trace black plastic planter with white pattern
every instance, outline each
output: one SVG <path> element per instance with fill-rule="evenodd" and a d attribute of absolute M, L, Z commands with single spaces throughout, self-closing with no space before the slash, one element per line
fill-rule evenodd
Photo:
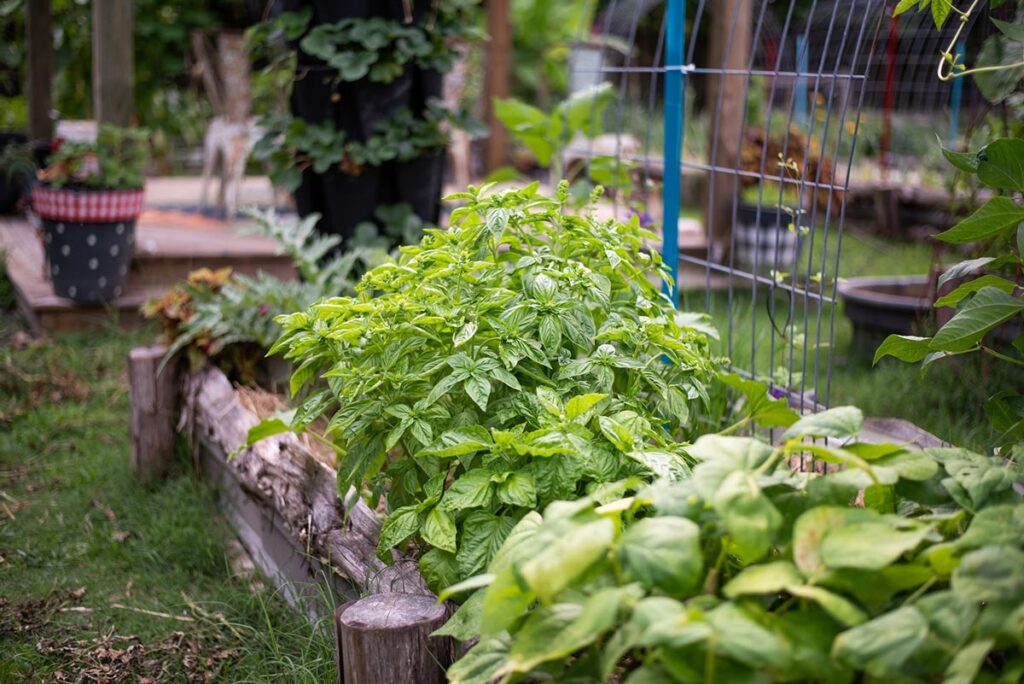
<path fill-rule="evenodd" d="M 48 273 L 55 294 L 80 304 L 93 305 L 111 302 L 123 294 L 134 246 L 136 221 L 142 205 L 142 190 L 119 191 L 57 190 L 38 185 L 33 191 L 33 207 L 42 220 Z"/>
<path fill-rule="evenodd" d="M 131 260 L 134 241 L 135 220 L 106 223 L 88 223 L 43 219 L 45 244 L 49 272 L 55 294 L 82 304 L 100 304 L 112 301 L 121 296 Z"/>

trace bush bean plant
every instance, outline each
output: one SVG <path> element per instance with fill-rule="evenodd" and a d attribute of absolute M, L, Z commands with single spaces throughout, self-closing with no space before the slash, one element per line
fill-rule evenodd
<path fill-rule="evenodd" d="M 474 591 L 440 633 L 480 640 L 449 672 L 450 681 L 459 684 L 525 681 L 660 683 L 804 681 L 825 682 L 1019 682 L 1024 675 L 1024 505 L 1012 486 L 1024 476 L 1021 445 L 1004 461 L 953 448 L 923 450 L 855 441 L 863 419 L 858 409 L 845 407 L 802 418 L 789 427 L 775 446 L 747 437 L 704 435 L 687 451 L 698 462 L 687 479 L 661 481 L 649 487 L 626 481 L 525 516 L 512 530 L 485 573 L 453 588 L 447 595 Z M 808 454 L 846 469 L 819 476 L 792 468 L 795 457 Z"/>
<path fill-rule="evenodd" d="M 339 492 L 363 485 L 374 501 L 383 496 L 388 512 L 380 538 L 379 555 L 389 559 L 393 546 L 416 552 L 425 577 L 436 590 L 484 570 L 510 531 L 529 512 L 626 477 L 681 476 L 693 462 L 680 445 L 705 430 L 701 421 L 710 420 L 710 386 L 717 365 L 710 355 L 705 319 L 678 314 L 660 290 L 668 274 L 658 254 L 647 249 L 644 240 L 654 237 L 638 226 L 567 213 L 568 189 L 564 182 L 555 200 L 537 195 L 537 185 L 501 193 L 477 187 L 452 197 L 465 203 L 453 213 L 449 230 L 428 230 L 421 244 L 402 248 L 400 257 L 366 273 L 355 296 L 326 299 L 306 311 L 279 318 L 285 332 L 273 350 L 294 361 L 293 392 L 308 387 L 311 394 L 295 411 L 292 427 L 299 430 L 324 414 L 329 420 L 326 436 L 337 448 Z"/>

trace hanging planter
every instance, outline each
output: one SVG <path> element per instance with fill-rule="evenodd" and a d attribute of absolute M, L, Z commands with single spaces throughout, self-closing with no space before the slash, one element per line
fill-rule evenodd
<path fill-rule="evenodd" d="M 95 143 L 54 143 L 44 168 L 37 173 L 38 182 L 31 189 L 32 209 L 42 222 L 48 275 L 52 281 L 54 293 L 80 304 L 94 305 L 110 302 L 122 295 L 132 256 L 136 221 L 144 205 L 143 170 L 147 160 L 147 132 L 103 126 Z"/>
<path fill-rule="evenodd" d="M 82 304 L 97 304 L 112 301 L 122 294 L 132 255 L 136 222 L 143 209 L 144 190 L 99 190 L 56 188 L 38 185 L 32 189 L 33 210 L 42 220 L 47 263 L 55 294 Z"/>

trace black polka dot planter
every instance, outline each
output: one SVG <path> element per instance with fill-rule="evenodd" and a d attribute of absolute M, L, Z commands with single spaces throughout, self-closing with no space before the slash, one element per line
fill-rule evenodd
<path fill-rule="evenodd" d="M 143 190 L 103 190 L 57 189 L 36 185 L 32 195 L 33 210 L 42 220 L 48 272 L 56 295 L 70 299 L 79 304 L 100 304 L 113 301 L 123 294 L 134 246 L 136 221 L 143 204 Z"/>

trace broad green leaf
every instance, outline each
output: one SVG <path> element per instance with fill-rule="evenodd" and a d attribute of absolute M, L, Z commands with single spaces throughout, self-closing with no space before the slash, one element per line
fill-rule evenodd
<path fill-rule="evenodd" d="M 429 450 L 430 455 L 442 458 L 449 458 L 463 456 L 483 450 L 488 450 L 494 446 L 490 434 L 485 428 L 479 426 L 468 426 L 443 433 L 438 443 Z"/>
<path fill-rule="evenodd" d="M 460 659 L 449 668 L 446 674 L 449 684 L 489 684 L 494 680 L 495 676 L 505 663 L 511 643 L 511 638 L 507 633 L 482 639 Z"/>
<path fill-rule="evenodd" d="M 936 236 L 937 238 L 950 243 L 959 244 L 982 241 L 1016 229 L 1019 223 L 1024 222 L 1024 209 L 1011 199 L 1006 197 L 994 197 L 970 216 L 962 221 L 952 228 Z"/>
<path fill-rule="evenodd" d="M 494 574 L 482 574 L 473 576 L 467 579 L 447 587 L 439 593 L 438 600 L 443 602 L 461 594 L 472 591 L 475 592 L 480 589 L 491 586 L 495 580 Z"/>
<path fill-rule="evenodd" d="M 483 637 L 498 635 L 507 630 L 525 614 L 532 603 L 536 600 L 536 596 L 523 585 L 513 567 L 508 567 L 495 574 L 494 580 L 486 590 L 480 616 L 481 633 Z"/>
<path fill-rule="evenodd" d="M 783 439 L 792 439 L 799 436 L 822 438 L 846 439 L 857 435 L 863 427 L 863 414 L 860 409 L 850 406 L 844 406 L 831 409 L 803 417 L 789 427 L 783 435 Z"/>
<path fill-rule="evenodd" d="M 996 27 L 1006 36 L 1015 42 L 1024 43 L 1024 24 L 1005 21 L 992 17 L 991 20 Z"/>
<path fill-rule="evenodd" d="M 430 636 L 449 636 L 463 642 L 470 641 L 478 637 L 480 633 L 480 621 L 485 591 L 479 590 L 473 593 L 456 611 L 443 626 L 433 632 Z"/>
<path fill-rule="evenodd" d="M 648 589 L 658 589 L 669 595 L 680 597 L 688 596 L 699 586 L 703 572 L 703 558 L 697 525 L 687 519 L 670 517 L 644 518 L 627 529 L 620 538 L 617 550 L 617 555 L 625 580 L 639 582 Z"/>
<path fill-rule="evenodd" d="M 914 607 L 902 607 L 844 632 L 837 637 L 833 646 L 833 657 L 854 669 L 862 670 L 881 678 L 898 673 L 903 665 L 924 642 L 928 635 L 928 624 L 923 615 Z"/>
<path fill-rule="evenodd" d="M 914 604 L 926 619 L 933 637 L 942 643 L 946 650 L 952 651 L 961 647 L 972 631 L 974 621 L 979 611 L 979 606 L 964 596 L 948 590 L 928 593 Z"/>
<path fill-rule="evenodd" d="M 271 417 L 263 420 L 251 428 L 247 432 L 246 446 L 250 446 L 264 439 L 284 433 L 291 432 L 291 420 L 286 416 L 280 417 Z"/>
<path fill-rule="evenodd" d="M 987 287 L 995 288 L 1010 295 L 1017 287 L 1016 283 L 995 275 L 987 274 L 968 282 L 964 283 L 948 294 L 938 299 L 934 304 L 935 308 L 948 307 L 955 307 L 969 296 Z"/>
<path fill-rule="evenodd" d="M 503 671 L 526 673 L 543 662 L 560 661 L 591 644 L 615 625 L 622 600 L 630 590 L 617 587 L 608 587 L 597 591 L 582 604 L 563 603 L 541 608 L 534 612 L 515 635 L 507 664 Z"/>
<path fill-rule="evenodd" d="M 723 589 L 723 594 L 730 599 L 745 595 L 774 594 L 780 593 L 789 587 L 803 584 L 804 579 L 793 564 L 788 561 L 778 561 L 774 562 L 747 566 L 735 577 L 727 583 Z"/>
<path fill-rule="evenodd" d="M 1024 192 L 1024 140 L 1017 138 L 1003 138 L 994 141 L 986 146 L 979 154 L 978 179 L 990 187 L 999 190 Z"/>
<path fill-rule="evenodd" d="M 529 588 L 545 603 L 551 603 L 560 592 L 608 552 L 615 535 L 615 527 L 612 521 L 603 518 L 598 520 L 578 526 L 569 533 L 555 540 L 540 554 L 522 564 L 519 572 Z"/>
<path fill-rule="evenodd" d="M 962 261 L 945 270 L 938 280 L 937 287 L 941 288 L 945 283 L 974 273 L 975 271 L 996 260 L 995 257 L 984 257 Z"/>
<path fill-rule="evenodd" d="M 384 521 L 381 530 L 377 550 L 377 556 L 387 562 L 391 560 L 391 550 L 414 534 L 419 529 L 420 517 L 416 505 L 396 509 L 391 512 Z"/>
<path fill-rule="evenodd" d="M 434 506 L 427 514 L 420 531 L 424 541 L 435 547 L 455 554 L 457 546 L 457 533 L 454 521 L 448 513 L 440 506 Z"/>
<path fill-rule="evenodd" d="M 498 485 L 497 492 L 498 500 L 509 505 L 533 508 L 537 506 L 537 494 L 534 482 L 530 474 L 523 472 L 515 472 L 510 474 L 506 480 Z"/>
<path fill-rule="evenodd" d="M 873 365 L 877 365 L 880 360 L 888 355 L 905 362 L 914 363 L 921 361 L 931 352 L 930 346 L 931 338 L 913 336 L 889 335 L 877 349 L 874 356 Z"/>
<path fill-rule="evenodd" d="M 481 508 L 489 506 L 492 500 L 494 487 L 492 480 L 494 472 L 486 469 L 475 469 L 465 473 L 455 480 L 445 493 L 441 501 L 441 505 L 446 511 L 455 512 L 473 508 Z"/>
<path fill-rule="evenodd" d="M 823 563 L 830 568 L 853 568 L 867 570 L 879 570 L 893 563 L 903 555 L 915 549 L 931 532 L 931 528 L 926 526 L 915 529 L 897 530 L 890 523 L 879 521 L 866 521 L 845 526 L 826 532 L 820 548 L 820 556 Z"/>
<path fill-rule="evenodd" d="M 460 573 L 455 559 L 455 555 L 437 548 L 433 548 L 428 550 L 420 556 L 418 562 L 420 573 L 432 591 L 438 594 L 448 587 L 458 582 Z"/>
<path fill-rule="evenodd" d="M 971 684 L 977 680 L 978 675 L 985 660 L 994 645 L 994 639 L 984 639 L 971 643 L 957 651 L 953 659 L 946 670 L 943 684 Z"/>
<path fill-rule="evenodd" d="M 1024 504 L 1012 505 L 1006 504 L 1001 506 L 992 506 L 978 512 L 962 537 L 954 543 L 957 549 L 979 549 L 987 545 L 1024 547 Z"/>
<path fill-rule="evenodd" d="M 480 407 L 481 411 L 486 411 L 491 391 L 491 384 L 489 380 L 483 377 L 473 375 L 466 379 L 464 383 L 465 390 L 468 396 Z"/>
<path fill-rule="evenodd" d="M 813 577 L 826 569 L 821 556 L 822 543 L 829 531 L 836 531 L 844 526 L 862 522 L 869 522 L 878 520 L 878 513 L 864 509 L 829 506 L 820 506 L 803 513 L 795 522 L 793 530 L 793 556 L 795 564 L 806 576 Z"/>
<path fill-rule="evenodd" d="M 855 626 L 864 622 L 868 619 L 868 615 L 849 600 L 839 595 L 820 587 L 799 584 L 787 587 L 787 591 L 796 596 L 816 602 L 825 611 L 843 625 L 849 627 Z"/>
<path fill-rule="evenodd" d="M 608 396 L 607 394 L 587 394 L 574 397 L 567 402 L 565 407 L 566 421 L 574 421 L 584 416 Z"/>
<path fill-rule="evenodd" d="M 666 478 L 670 480 L 679 480 L 688 476 L 690 472 L 688 464 L 679 455 L 668 451 L 635 450 L 627 452 L 627 456 L 634 461 L 641 464 L 644 468 L 659 478 Z"/>
<path fill-rule="evenodd" d="M 953 0 L 931 0 L 931 5 L 932 13 L 936 27 L 941 29 L 952 10 Z"/>
<path fill-rule="evenodd" d="M 894 10 L 893 16 L 898 16 L 912 9 L 916 8 L 920 4 L 920 0 L 900 0 L 895 9 Z"/>
<path fill-rule="evenodd" d="M 706 619 L 714 631 L 714 650 L 752 668 L 768 667 L 783 668 L 788 664 L 789 658 L 788 646 L 784 640 L 752 618 L 745 610 L 732 603 L 724 603 L 706 614 Z"/>
<path fill-rule="evenodd" d="M 489 566 L 491 572 L 497 573 L 532 556 L 534 551 L 534 538 L 543 521 L 541 515 L 535 511 L 530 511 L 511 530 Z"/>
<path fill-rule="evenodd" d="M 483 571 L 501 548 L 515 524 L 515 519 L 509 516 L 498 516 L 482 511 L 472 511 L 462 523 L 462 540 L 455 558 L 464 577 Z"/>
<path fill-rule="evenodd" d="M 947 149 L 943 146 L 942 150 L 944 157 L 954 166 L 958 169 L 967 173 L 976 173 L 979 162 L 977 153 L 962 153 Z"/>
<path fill-rule="evenodd" d="M 773 545 L 775 533 L 783 523 L 782 516 L 772 503 L 761 491 L 754 476 L 750 472 L 736 471 L 727 476 L 716 492 L 712 501 L 715 510 L 721 518 L 734 546 L 736 552 L 744 562 L 750 563 L 762 558 Z"/>
<path fill-rule="evenodd" d="M 880 469 L 892 470 L 896 472 L 901 479 L 922 482 L 930 479 L 940 470 L 937 462 L 922 451 L 906 451 L 880 457 L 871 463 L 877 474 Z"/>
<path fill-rule="evenodd" d="M 590 139 L 601 132 L 604 110 L 612 100 L 614 96 L 614 91 L 611 83 L 604 82 L 575 93 L 557 106 L 556 113 L 566 122 L 570 140 L 578 131 Z"/>
<path fill-rule="evenodd" d="M 1012 605 L 1024 602 L 1024 551 L 1014 547 L 991 545 L 971 552 L 963 557 L 960 564 L 953 573 L 951 583 L 953 591 L 980 603 L 1006 603 Z"/>
<path fill-rule="evenodd" d="M 938 351 L 959 352 L 968 350 L 975 346 L 986 333 L 1024 311 L 1024 299 L 1011 296 L 996 288 L 988 287 L 982 289 L 949 321 L 936 333 L 931 344 L 932 349 Z"/>
<path fill-rule="evenodd" d="M 453 339 L 453 343 L 456 348 L 471 340 L 476 333 L 478 327 L 476 321 L 470 321 L 465 324 L 455 335 Z"/>
<path fill-rule="evenodd" d="M 774 398 L 769 395 L 767 386 L 763 383 L 743 378 L 737 374 L 721 375 L 721 380 L 728 386 L 740 392 L 745 397 L 744 412 L 757 423 L 764 427 L 787 427 L 793 424 L 799 417 L 797 413 L 790 408 L 785 398 Z"/>

